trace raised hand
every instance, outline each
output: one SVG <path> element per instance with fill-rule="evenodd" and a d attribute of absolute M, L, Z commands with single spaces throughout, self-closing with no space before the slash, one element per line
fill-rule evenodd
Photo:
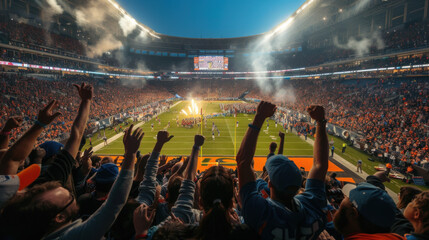
<path fill-rule="evenodd" d="M 201 135 L 195 135 L 194 140 L 194 145 L 199 146 L 197 147 L 201 147 L 204 143 L 205 137 Z"/>
<path fill-rule="evenodd" d="M 283 139 L 284 139 L 285 135 L 286 134 L 280 131 L 279 132 L 279 137 Z"/>
<path fill-rule="evenodd" d="M 181 158 L 175 158 L 173 159 L 168 162 L 167 161 L 168 168 L 172 168 L 175 164 L 181 161 Z"/>
<path fill-rule="evenodd" d="M 174 136 L 172 134 L 171 137 L 167 131 L 159 131 L 157 135 L 157 142 L 160 143 L 164 144 L 171 140 Z"/>
<path fill-rule="evenodd" d="M 84 176 L 86 176 L 90 171 L 92 167 L 92 162 L 91 157 L 93 153 L 92 148 L 92 147 L 89 148 L 84 151 L 83 157 L 82 155 L 81 159 L 82 165 L 81 170 Z"/>
<path fill-rule="evenodd" d="M 87 149 L 84 152 L 83 156 L 81 157 L 81 161 L 84 162 L 84 161 L 88 161 L 88 159 L 90 159 L 93 153 L 92 149 L 94 148 L 91 147 Z"/>
<path fill-rule="evenodd" d="M 160 156 L 159 165 L 162 166 L 165 164 L 166 164 L 167 160 L 167 156 L 166 155 L 162 155 Z"/>
<path fill-rule="evenodd" d="M 144 133 L 141 128 L 137 128 L 134 132 L 132 132 L 134 125 L 132 124 L 125 132 L 123 140 L 124 145 L 126 154 L 136 154 L 137 151 L 140 146 L 141 141 L 144 135 Z"/>
<path fill-rule="evenodd" d="M 136 174 L 134 178 L 134 181 L 138 181 L 139 182 L 143 181 L 144 174 L 148 160 L 150 156 L 150 154 L 145 154 L 147 155 L 140 156 L 137 162 L 137 169 Z"/>
<path fill-rule="evenodd" d="M 38 147 L 33 150 L 35 153 L 33 160 L 32 158 L 33 163 L 37 164 L 41 164 L 42 163 L 42 159 L 45 157 L 46 153 L 45 149 Z"/>
<path fill-rule="evenodd" d="M 59 102 L 55 100 L 52 100 L 45 108 L 39 111 L 38 117 L 38 121 L 43 124 L 47 125 L 51 123 L 54 119 L 61 115 L 61 114 L 62 113 L 58 112 L 53 113 L 53 110 L 57 108 L 59 106 Z"/>
<path fill-rule="evenodd" d="M 323 107 L 319 105 L 312 105 L 307 108 L 307 112 L 308 112 L 311 118 L 317 121 L 321 121 L 325 119 L 325 111 Z"/>
<path fill-rule="evenodd" d="M 269 102 L 261 101 L 258 106 L 257 109 L 257 113 L 256 115 L 264 119 L 269 117 L 273 116 L 277 108 L 275 105 Z"/>
<path fill-rule="evenodd" d="M 9 118 L 5 124 L 5 125 L 2 131 L 9 132 L 13 129 L 20 127 L 23 121 L 23 118 L 19 116 L 14 116 L 10 118 Z"/>
<path fill-rule="evenodd" d="M 141 205 L 135 209 L 133 216 L 133 221 L 136 234 L 137 235 L 146 234 L 152 224 L 153 221 L 155 216 L 156 210 L 150 210 L 148 206 L 144 204 Z"/>
<path fill-rule="evenodd" d="M 77 88 L 80 98 L 83 100 L 91 100 L 93 96 L 93 89 L 92 85 L 88 84 L 86 84 L 83 82 L 80 86 L 77 84 L 72 84 Z"/>

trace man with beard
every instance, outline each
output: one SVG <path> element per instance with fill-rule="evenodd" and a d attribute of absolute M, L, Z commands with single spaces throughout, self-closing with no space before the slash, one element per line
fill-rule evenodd
<path fill-rule="evenodd" d="M 80 219 L 75 220 L 79 210 L 76 200 L 72 192 L 65 188 L 59 182 L 51 181 L 32 187 L 25 192 L 16 195 L 6 204 L 0 217 L 2 226 L 7 229 L 12 239 L 101 239 L 114 222 L 119 213 L 127 200 L 132 184 L 136 154 L 144 134 L 140 128 L 133 132 L 133 124 L 125 133 L 123 141 L 125 150 L 124 158 L 121 171 L 116 181 L 113 185 L 109 195 L 104 204 L 84 222 Z"/>
<path fill-rule="evenodd" d="M 405 239 L 405 238 L 394 233 L 390 233 L 390 228 L 394 222 L 397 210 L 394 202 L 388 194 L 383 190 L 369 183 L 362 183 L 356 186 L 348 183 L 343 189 L 343 191 L 346 196 L 340 205 L 339 211 L 335 214 L 334 219 L 335 228 L 343 235 L 345 240 L 365 239 L 390 240 L 394 240 Z"/>

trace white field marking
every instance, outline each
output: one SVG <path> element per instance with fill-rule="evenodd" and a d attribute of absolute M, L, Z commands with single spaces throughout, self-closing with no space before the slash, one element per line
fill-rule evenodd
<path fill-rule="evenodd" d="M 231 133 L 229 126 L 226 121 L 224 118 L 224 120 L 228 129 L 228 131 L 230 135 L 232 146 L 233 146 L 232 149 L 234 149 L 234 140 Z"/>
<path fill-rule="evenodd" d="M 174 107 L 180 103 L 183 102 L 181 101 L 183 100 L 179 101 L 174 104 L 170 107 L 170 109 Z"/>
<path fill-rule="evenodd" d="M 119 134 L 114 135 L 108 139 L 107 138 L 107 143 L 110 144 L 117 140 L 118 139 L 125 134 L 123 132 L 117 133 Z M 104 148 L 109 146 L 110 145 L 104 146 L 104 141 L 93 147 L 93 151 L 94 153 Z M 142 121 L 134 126 L 135 128 L 143 126 L 144 124 Z M 178 101 L 170 107 L 170 110 L 177 105 L 183 101 Z M 161 115 L 166 112 L 162 112 L 164 113 L 159 114 L 160 115 Z M 159 115 L 157 114 L 157 115 L 153 116 L 155 117 Z"/>

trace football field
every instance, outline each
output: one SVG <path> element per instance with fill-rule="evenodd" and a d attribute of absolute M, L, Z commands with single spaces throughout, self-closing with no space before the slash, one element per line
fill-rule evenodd
<path fill-rule="evenodd" d="M 219 116 L 208 119 L 202 128 L 196 125 L 192 128 L 186 128 L 181 126 L 177 126 L 176 119 L 179 118 L 179 122 L 186 117 L 182 110 L 187 110 L 192 103 L 189 101 L 182 101 L 168 111 L 158 116 L 161 121 L 161 125 L 154 119 L 145 123 L 142 127 L 145 134 L 140 147 L 141 154 L 144 154 L 152 151 L 156 140 L 156 135 L 159 130 L 166 130 L 175 137 L 164 146 L 162 154 L 171 155 L 189 155 L 191 151 L 195 134 L 200 134 L 204 135 L 206 139 L 202 149 L 202 156 L 234 156 L 237 152 L 248 126 L 252 122 L 254 114 L 238 114 L 236 118 L 233 116 Z M 259 135 L 256 156 L 266 156 L 269 152 L 269 144 L 274 141 L 279 145 L 279 139 L 278 135 L 279 131 L 285 131 L 280 124 L 276 127 L 274 121 L 269 120 L 269 128 L 264 124 Z M 284 151 L 284 155 L 291 156 L 312 156 L 312 146 L 302 140 L 294 134 L 290 133 L 286 133 Z M 236 102 L 204 101 L 195 103 L 202 109 L 205 116 L 214 113 L 221 113 L 220 104 L 238 103 Z M 122 155 L 124 152 L 122 138 L 120 138 L 96 152 L 97 154 L 116 155 Z M 215 130 L 215 140 L 212 139 L 212 123 L 214 123 L 219 130 L 220 134 Z M 153 132 L 151 126 L 152 122 L 154 126 Z M 167 126 L 170 121 L 170 127 Z M 238 128 L 236 123 L 238 120 Z"/>
<path fill-rule="evenodd" d="M 166 130 L 175 137 L 169 142 L 164 145 L 161 154 L 168 156 L 168 161 L 177 156 L 186 156 L 190 155 L 195 134 L 203 134 L 206 139 L 201 152 L 198 162 L 198 169 L 203 171 L 212 166 L 217 164 L 234 169 L 236 168 L 236 164 L 235 157 L 248 126 L 253 120 L 254 114 L 238 114 L 237 117 L 231 116 L 220 116 L 209 118 L 202 128 L 199 125 L 192 128 L 186 128 L 175 124 L 178 118 L 180 123 L 183 118 L 189 117 L 184 114 L 182 110 L 188 109 L 191 105 L 191 101 L 180 101 L 168 111 L 157 116 L 161 121 L 160 125 L 155 118 L 150 121 L 145 123 L 142 127 L 145 133 L 140 148 L 142 154 L 150 153 L 155 145 L 156 139 L 156 135 L 159 130 Z M 268 120 L 269 127 L 267 130 L 267 123 L 265 122 L 260 132 L 258 140 L 256 153 L 254 159 L 254 169 L 261 172 L 266 161 L 266 157 L 269 152 L 269 144 L 272 142 L 279 144 L 279 131 L 285 132 L 284 154 L 294 161 L 298 167 L 302 167 L 305 171 L 309 171 L 313 164 L 313 147 L 293 133 L 287 133 L 279 123 L 276 127 L 274 121 Z M 118 161 L 119 165 L 122 161 L 124 149 L 121 137 L 95 152 L 100 156 L 119 156 Z M 243 103 L 244 102 L 212 101 L 197 102 L 198 109 L 202 108 L 205 116 L 217 113 L 221 113 L 220 104 L 224 104 Z M 342 169 L 342 166 L 330 162 L 328 172 L 338 172 L 339 176 L 338 179 L 350 182 L 354 182 L 358 179 L 353 178 Z M 212 126 L 213 122 L 220 131 L 220 137 L 215 129 L 215 139 L 212 139 Z M 112 130 L 107 130 L 106 136 L 111 137 L 115 134 Z M 97 139 L 94 144 L 99 144 L 103 140 Z M 154 126 L 153 132 L 151 128 L 152 122 Z M 167 126 L 170 121 L 170 127 Z"/>

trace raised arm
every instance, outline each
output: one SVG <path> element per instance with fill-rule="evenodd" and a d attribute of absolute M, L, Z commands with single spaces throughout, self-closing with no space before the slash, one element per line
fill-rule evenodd
<path fill-rule="evenodd" d="M 326 131 L 326 127 L 325 112 L 323 106 L 311 105 L 307 110 L 311 118 L 315 120 L 317 124 L 316 129 L 316 137 L 314 145 L 314 157 L 313 166 L 310 171 L 308 177 L 310 179 L 317 179 L 324 182 L 328 168 L 329 146 L 328 139 Z"/>
<path fill-rule="evenodd" d="M 121 171 L 111 190 L 107 199 L 100 208 L 85 221 L 85 222 L 69 231 L 62 239 L 80 239 L 84 240 L 88 239 L 101 239 L 103 236 L 109 229 L 116 219 L 126 202 L 131 189 L 134 169 L 136 158 L 136 154 L 144 134 L 141 128 L 137 128 L 133 133 L 133 124 L 125 132 L 123 140 L 125 150 L 124 159 L 122 163 Z"/>
<path fill-rule="evenodd" d="M 283 132 L 279 132 L 280 141 L 279 150 L 278 148 L 278 153 L 279 155 L 283 155 L 284 144 L 285 134 Z"/>
<path fill-rule="evenodd" d="M 3 128 L 0 132 L 0 149 L 6 149 L 8 148 L 9 140 L 9 136 L 12 130 L 21 126 L 23 119 L 22 117 L 14 116 L 16 117 L 12 117 L 7 120 L 4 127 Z M 0 160 L 2 156 L 3 155 L 0 155 Z"/>
<path fill-rule="evenodd" d="M 174 179 L 174 177 L 178 176 L 183 177 L 184 170 L 186 169 L 190 158 L 189 157 L 185 157 L 182 164 L 178 170 L 170 176 L 170 179 Z"/>
<path fill-rule="evenodd" d="M 247 130 L 242 142 L 239 150 L 236 157 L 237 165 L 239 180 L 239 185 L 240 189 L 248 183 L 256 180 L 254 173 L 253 166 L 253 158 L 255 153 L 258 135 L 261 128 L 266 118 L 270 117 L 274 114 L 276 110 L 276 106 L 268 102 L 263 101 L 259 103 L 255 117 L 252 124 L 250 124 Z"/>
<path fill-rule="evenodd" d="M 170 136 L 167 131 L 159 131 L 157 135 L 157 141 L 154 147 L 146 166 L 144 175 L 143 180 L 140 184 L 139 189 L 139 194 L 137 198 L 138 202 L 147 204 L 148 206 L 152 204 L 155 196 L 157 183 L 156 179 L 156 175 L 158 168 L 158 158 L 163 147 L 165 143 L 169 142 L 174 136 Z"/>
<path fill-rule="evenodd" d="M 74 84 L 79 94 L 81 101 L 79 108 L 78 113 L 73 123 L 71 130 L 70 137 L 67 142 L 64 148 L 69 154 L 75 158 L 79 150 L 79 146 L 89 117 L 91 100 L 93 96 L 93 87 L 89 84 L 82 83 L 81 86 Z"/>
<path fill-rule="evenodd" d="M 36 143 L 37 139 L 42 132 L 45 126 L 49 124 L 57 117 L 62 114 L 58 112 L 54 113 L 53 114 L 53 110 L 58 107 L 58 103 L 56 100 L 52 100 L 45 108 L 40 111 L 39 110 L 38 119 L 34 125 L 11 147 L 5 154 L 0 163 L 0 175 L 12 175 L 16 174 L 20 164 L 32 151 Z"/>
<path fill-rule="evenodd" d="M 162 159 L 164 158 L 166 163 L 165 164 L 159 166 L 157 173 L 157 174 L 161 174 L 164 175 L 164 173 L 168 172 L 174 165 L 180 161 L 180 159 L 179 158 L 175 158 L 167 162 L 166 162 L 167 158 L 167 156 L 165 155 L 163 155 L 159 158 Z M 161 160 L 160 163 L 161 164 Z"/>
<path fill-rule="evenodd" d="M 138 160 L 136 173 L 134 179 L 134 181 L 140 182 L 143 181 L 144 174 L 147 163 L 150 156 L 149 154 L 144 154 L 146 155 L 141 156 L 139 160 Z"/>
<path fill-rule="evenodd" d="M 125 149 L 124 159 L 121 166 L 123 170 L 131 170 L 133 173 L 136 159 L 136 155 L 140 145 L 140 143 L 144 135 L 144 133 L 141 128 L 137 128 L 134 132 L 134 134 L 132 131 L 134 126 L 132 123 L 129 128 L 125 131 L 124 135 L 123 142 Z"/>
<path fill-rule="evenodd" d="M 185 223 L 195 223 L 195 219 L 192 212 L 193 207 L 195 188 L 195 181 L 198 163 L 198 155 L 201 147 L 204 143 L 205 138 L 201 135 L 195 135 L 194 140 L 194 145 L 192 149 L 191 155 L 186 168 L 184 172 L 184 179 L 181 185 L 178 198 L 172 210 L 173 214 L 180 219 Z"/>
<path fill-rule="evenodd" d="M 184 179 L 190 180 L 194 181 L 195 180 L 198 163 L 198 155 L 201 147 L 204 143 L 205 138 L 201 135 L 195 135 L 194 140 L 194 146 L 193 146 L 189 161 L 184 172 Z"/>

